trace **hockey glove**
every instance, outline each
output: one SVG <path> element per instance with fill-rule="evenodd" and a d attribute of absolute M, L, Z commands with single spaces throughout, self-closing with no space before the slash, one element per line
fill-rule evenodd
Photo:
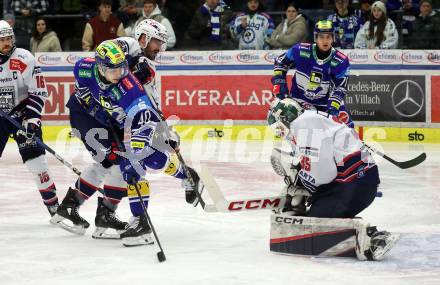
<path fill-rule="evenodd" d="M 272 93 L 273 95 L 281 100 L 288 97 L 289 92 L 286 80 L 284 76 L 280 75 L 274 75 L 271 80 L 273 86 L 272 89 Z"/>
<path fill-rule="evenodd" d="M 137 63 L 133 66 L 132 71 L 133 75 L 143 84 L 146 84 L 150 82 L 154 76 L 154 72 L 150 66 L 149 65 L 146 58 L 144 57 L 139 57 Z"/>
<path fill-rule="evenodd" d="M 328 113 L 333 116 L 335 116 L 337 117 L 339 113 L 340 104 L 338 102 L 330 100 L 328 103 L 327 112 Z"/>
<path fill-rule="evenodd" d="M 26 132 L 24 134 L 27 139 L 32 139 L 36 136 L 35 135 L 39 133 L 41 129 L 41 120 L 37 118 L 29 118 L 31 119 L 24 120 L 22 124 L 25 129 Z"/>
<path fill-rule="evenodd" d="M 132 185 L 137 183 L 140 179 L 141 175 L 137 169 L 132 165 L 128 159 L 124 158 L 125 159 L 122 159 L 119 166 L 122 173 L 123 178 L 127 183 Z M 140 163 L 139 168 L 140 171 L 144 170 Z"/>

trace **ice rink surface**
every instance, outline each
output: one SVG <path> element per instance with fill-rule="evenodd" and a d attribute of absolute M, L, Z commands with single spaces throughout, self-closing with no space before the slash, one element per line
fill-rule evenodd
<path fill-rule="evenodd" d="M 124 248 L 119 240 L 95 240 L 91 238 L 97 202 L 96 196 L 90 198 L 79 211 L 91 224 L 85 236 L 75 236 L 49 224 L 49 215 L 34 184 L 20 158 L 15 144 L 8 144 L 0 162 L 0 284 L 10 285 L 21 284 L 131 284 L 186 284 L 190 285 L 219 284 L 408 284 L 440 284 L 440 146 L 428 145 L 382 144 L 387 154 L 397 160 L 409 159 L 424 151 L 429 155 L 425 163 L 410 169 L 402 170 L 385 161 L 378 160 L 382 183 L 379 189 L 385 194 L 359 215 L 381 229 L 403 234 L 401 240 L 382 262 L 363 262 L 347 258 L 314 258 L 274 254 L 269 251 L 270 211 L 232 213 L 206 213 L 185 203 L 184 194 L 179 181 L 161 174 L 148 174 L 152 190 L 149 211 L 167 256 L 167 262 L 159 263 L 156 257 L 157 245 L 131 248 Z M 201 163 L 206 163 L 227 197 L 257 197 L 278 194 L 283 186 L 281 178 L 274 173 L 268 161 L 272 144 L 262 143 L 213 141 L 209 143 L 183 142 L 182 152 L 188 163 L 199 169 Z M 63 143 L 50 145 L 81 170 L 92 160 L 78 143 Z M 76 179 L 75 175 L 49 154 L 49 164 L 57 186 L 59 198 L 63 198 L 68 188 Z M 128 220 L 130 213 L 127 200 L 123 200 L 118 210 L 121 219 Z"/>

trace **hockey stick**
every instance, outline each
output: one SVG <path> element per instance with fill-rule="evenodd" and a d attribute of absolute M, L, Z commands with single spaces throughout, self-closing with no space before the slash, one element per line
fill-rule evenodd
<path fill-rule="evenodd" d="M 175 152 L 179 161 L 182 166 L 186 176 L 192 186 L 195 186 L 195 182 L 181 154 L 179 149 L 178 148 L 173 150 L 175 151 Z M 153 106 L 154 110 L 158 114 L 160 118 L 158 118 L 166 124 L 166 121 L 164 116 L 162 112 L 159 108 L 157 102 L 153 96 L 147 92 L 145 92 Z M 200 192 L 199 192 L 197 188 L 195 192 L 198 200 L 199 201 L 192 206 L 196 207 L 199 202 L 201 206 L 205 211 L 210 211 L 210 205 L 206 205 L 206 204 L 201 195 L 205 186 L 203 182 L 202 184 L 202 188 Z"/>
<path fill-rule="evenodd" d="M 64 165 L 70 169 L 76 174 L 79 176 L 81 175 L 81 171 L 80 171 L 70 163 L 63 158 L 58 154 L 50 147 L 46 144 L 39 138 L 35 136 L 33 139 L 34 139 L 39 146 L 43 148 L 50 153 L 59 161 Z M 26 132 L 25 128 L 18 122 L 13 118 L 2 110 L 0 108 L 0 116 L 6 119 L 18 129 L 24 132 Z"/>
<path fill-rule="evenodd" d="M 133 185 L 140 200 L 141 206 L 142 207 L 144 216 L 146 220 L 152 231 L 159 248 L 159 252 L 157 252 L 157 257 L 160 263 L 166 260 L 166 257 L 156 231 L 153 225 L 150 217 L 148 213 L 147 208 L 145 205 L 140 192 L 138 183 L 131 181 L 129 185 Z M 121 151 L 125 150 L 125 148 L 120 140 L 116 131 L 113 125 L 110 122 L 109 126 L 115 141 L 118 147 Z M 111 120 L 109 113 L 105 112 L 106 116 Z"/>
<path fill-rule="evenodd" d="M 369 150 L 370 151 L 375 153 L 380 156 L 384 158 L 391 163 L 402 169 L 405 169 L 413 167 L 418 165 L 425 161 L 426 157 L 427 157 L 425 152 L 422 153 L 418 156 L 410 160 L 400 162 L 395 160 L 391 158 L 385 154 L 375 149 L 363 142 L 363 146 Z"/>

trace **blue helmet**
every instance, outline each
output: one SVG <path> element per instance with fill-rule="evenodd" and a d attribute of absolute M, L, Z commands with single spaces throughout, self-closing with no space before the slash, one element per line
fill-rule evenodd
<path fill-rule="evenodd" d="M 315 24 L 314 31 L 314 41 L 316 42 L 317 37 L 319 33 L 328 33 L 332 34 L 334 40 L 335 38 L 335 34 L 333 24 L 333 22 L 329 20 L 320 20 Z"/>

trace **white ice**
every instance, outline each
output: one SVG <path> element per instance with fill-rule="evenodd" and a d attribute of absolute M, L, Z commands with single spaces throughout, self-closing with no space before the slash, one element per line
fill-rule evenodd
<path fill-rule="evenodd" d="M 79 211 L 92 225 L 85 236 L 75 236 L 49 224 L 49 215 L 28 172 L 22 163 L 15 144 L 9 143 L 0 161 L 0 284 L 57 284 L 131 284 L 186 284 L 191 285 L 222 284 L 440 284 L 440 146 L 393 144 L 383 145 L 386 153 L 398 160 L 409 159 L 426 150 L 428 159 L 420 166 L 403 171 L 385 161 L 379 161 L 382 184 L 379 189 L 385 194 L 360 215 L 381 229 L 403 234 L 401 240 L 382 262 L 363 262 L 347 258 L 316 258 L 280 255 L 269 252 L 269 211 L 231 213 L 206 213 L 185 203 L 179 181 L 159 174 L 149 175 L 152 192 L 149 211 L 167 256 L 167 262 L 159 263 L 156 258 L 157 246 L 124 248 L 119 240 L 95 240 L 91 238 L 96 208 L 96 197 L 92 197 Z M 262 143 L 195 143 L 183 142 L 182 153 L 189 163 L 198 168 L 200 160 L 206 163 L 227 197 L 255 197 L 278 194 L 283 184 L 280 178 L 274 174 L 268 161 L 271 145 Z M 91 160 L 78 142 L 50 144 L 68 160 L 81 169 Z M 63 198 L 68 188 L 76 179 L 75 175 L 51 156 L 47 155 L 58 190 L 59 199 Z M 128 202 L 123 200 L 117 213 L 126 221 L 130 215 Z"/>

